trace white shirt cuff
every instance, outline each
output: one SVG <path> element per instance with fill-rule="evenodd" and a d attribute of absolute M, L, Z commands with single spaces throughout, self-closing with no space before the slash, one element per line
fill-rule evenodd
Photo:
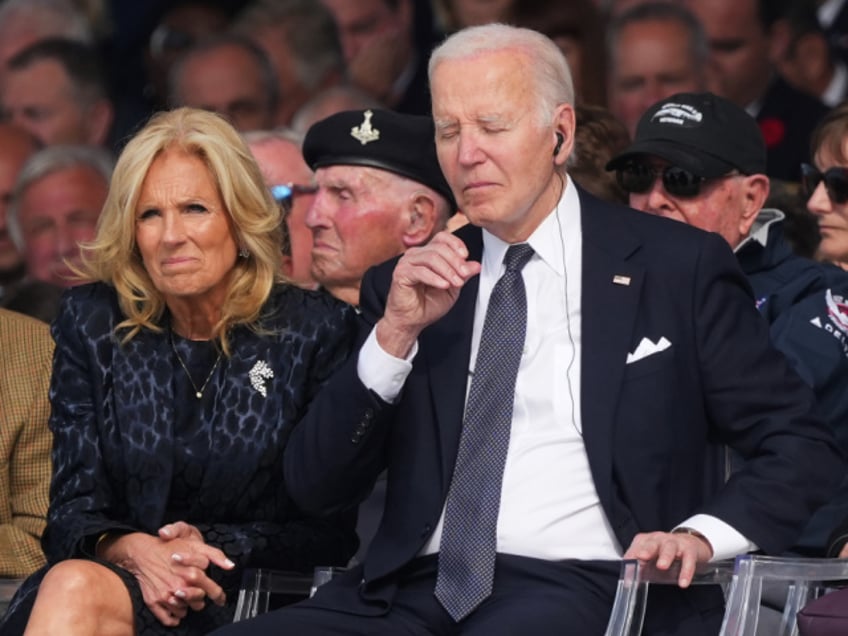
<path fill-rule="evenodd" d="M 680 523 L 677 527 L 688 527 L 701 533 L 707 538 L 713 550 L 711 561 L 733 558 L 737 555 L 757 550 L 757 546 L 728 524 L 714 516 L 703 514 L 697 514 Z"/>
<path fill-rule="evenodd" d="M 374 392 L 386 402 L 392 403 L 397 399 L 412 368 L 412 362 L 418 350 L 417 341 L 408 355 L 405 359 L 396 358 L 384 351 L 377 341 L 375 328 L 371 332 L 360 351 L 357 363 L 357 371 L 359 378 L 366 388 Z"/>

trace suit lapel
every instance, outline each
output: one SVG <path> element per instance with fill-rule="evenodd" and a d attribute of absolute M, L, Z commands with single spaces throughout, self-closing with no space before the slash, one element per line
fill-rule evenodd
<path fill-rule="evenodd" d="M 644 275 L 643 267 L 627 259 L 640 248 L 638 239 L 627 231 L 626 220 L 606 205 L 580 191 L 583 240 L 582 339 L 581 386 L 582 427 L 586 448 L 597 490 L 606 511 L 612 510 L 612 465 L 615 417 L 618 399 L 638 309 Z"/>

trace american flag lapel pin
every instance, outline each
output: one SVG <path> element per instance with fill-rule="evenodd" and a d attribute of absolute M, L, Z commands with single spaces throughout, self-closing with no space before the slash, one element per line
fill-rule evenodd
<path fill-rule="evenodd" d="M 631 277 L 623 275 L 614 275 L 613 279 L 613 283 L 618 285 L 629 286 L 631 281 Z"/>

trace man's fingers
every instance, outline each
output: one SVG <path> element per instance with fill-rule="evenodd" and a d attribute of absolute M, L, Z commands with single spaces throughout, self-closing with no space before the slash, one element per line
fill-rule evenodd
<path fill-rule="evenodd" d="M 678 576 L 678 584 L 684 588 L 689 586 L 694 575 L 699 562 L 707 562 L 710 557 L 710 548 L 701 539 L 688 534 L 655 532 L 637 535 L 624 555 L 624 559 L 637 559 L 647 562 L 655 562 L 655 567 L 659 570 L 668 570 L 678 561 L 680 569 Z"/>

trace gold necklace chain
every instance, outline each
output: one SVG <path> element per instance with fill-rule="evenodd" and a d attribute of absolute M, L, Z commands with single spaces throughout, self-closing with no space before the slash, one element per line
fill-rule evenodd
<path fill-rule="evenodd" d="M 222 357 L 222 352 L 219 350 L 216 360 L 200 388 L 195 384 L 186 364 L 185 364 L 176 347 L 173 338 L 173 331 L 169 329 L 169 338 L 172 349 L 174 352 L 180 365 L 183 369 L 192 387 L 195 391 L 196 398 L 201 399 L 205 389 L 212 377 Z"/>

